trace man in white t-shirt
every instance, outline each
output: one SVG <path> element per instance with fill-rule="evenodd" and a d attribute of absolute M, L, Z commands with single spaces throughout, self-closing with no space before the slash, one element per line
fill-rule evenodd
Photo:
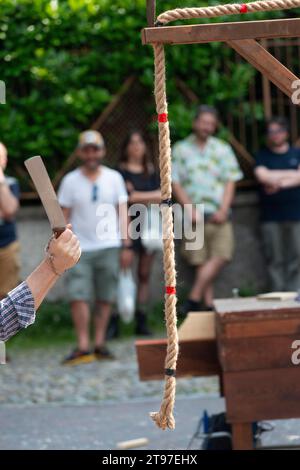
<path fill-rule="evenodd" d="M 81 161 L 81 166 L 68 174 L 63 179 L 59 190 L 58 197 L 66 218 L 70 223 L 81 244 L 82 254 L 80 261 L 70 272 L 67 280 L 68 292 L 74 325 L 76 330 L 78 342 L 77 348 L 64 360 L 64 364 L 72 365 L 91 362 L 95 359 L 109 359 L 113 357 L 105 345 L 105 337 L 107 325 L 110 317 L 112 304 L 116 297 L 117 286 L 120 267 L 124 268 L 129 266 L 132 261 L 131 243 L 127 235 L 128 226 L 127 203 L 127 193 L 124 181 L 120 173 L 103 165 L 102 161 L 105 154 L 105 144 L 103 138 L 99 132 L 90 130 L 84 132 L 80 135 L 78 147 L 78 155 Z M 89 338 L 90 314 L 90 305 L 95 301 L 95 349 L 91 352 Z"/>

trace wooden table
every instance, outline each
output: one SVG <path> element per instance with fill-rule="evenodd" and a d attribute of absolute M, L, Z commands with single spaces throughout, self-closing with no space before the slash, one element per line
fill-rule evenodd
<path fill-rule="evenodd" d="M 300 340 L 300 303 L 293 301 L 260 301 L 254 298 L 215 300 L 216 322 L 216 333 L 218 353 L 218 357 L 222 370 L 223 383 L 226 406 L 227 419 L 232 424 L 234 449 L 249 449 L 253 448 L 251 422 L 268 419 L 283 419 L 300 417 L 300 365 L 292 364 L 292 345 L 295 340 Z"/>
<path fill-rule="evenodd" d="M 300 418 L 300 365 L 292 364 L 292 354 L 296 352 L 292 348 L 293 341 L 300 340 L 300 303 L 292 301 L 260 301 L 254 298 L 215 300 L 215 312 L 189 314 L 185 324 L 179 329 L 180 349 L 177 372 L 177 377 L 202 376 L 218 375 L 220 379 L 220 392 L 225 396 L 227 419 L 232 425 L 234 449 L 249 449 L 253 447 L 251 425 L 255 421 L 274 419 Z M 166 339 L 159 340 L 138 340 L 136 344 L 140 378 L 144 380 L 163 379 L 164 361 L 166 350 Z M 199 330 L 199 338 L 195 338 L 195 330 Z"/>

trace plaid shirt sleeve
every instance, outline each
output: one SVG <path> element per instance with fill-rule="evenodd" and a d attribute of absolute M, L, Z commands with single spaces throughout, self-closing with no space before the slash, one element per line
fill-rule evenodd
<path fill-rule="evenodd" d="M 7 297 L 2 300 L 0 304 L 0 340 L 5 341 L 17 333 L 20 329 L 25 328 L 35 322 L 34 298 L 26 282 L 23 282 L 8 294 Z"/>

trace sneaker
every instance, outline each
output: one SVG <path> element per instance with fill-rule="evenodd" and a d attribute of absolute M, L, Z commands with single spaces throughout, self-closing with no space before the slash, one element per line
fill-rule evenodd
<path fill-rule="evenodd" d="M 94 354 L 97 360 L 114 360 L 115 358 L 115 357 L 104 344 L 103 346 L 97 347 L 95 347 L 94 352 Z"/>
<path fill-rule="evenodd" d="M 89 351 L 81 351 L 77 349 L 76 349 L 68 355 L 62 362 L 62 365 L 71 365 L 69 366 L 84 364 L 90 363 L 96 360 L 96 358 L 94 354 Z"/>
<path fill-rule="evenodd" d="M 5 360 L 6 364 L 12 363 L 11 362 L 12 360 L 10 356 L 8 355 L 6 355 Z"/>
<path fill-rule="evenodd" d="M 136 319 L 136 323 L 135 334 L 137 335 L 148 336 L 152 336 L 152 333 L 148 326 L 147 321 L 147 317 L 145 313 L 141 311 L 138 310 L 136 313 L 135 317 Z"/>
<path fill-rule="evenodd" d="M 203 309 L 201 303 L 201 302 L 194 301 L 189 299 L 188 299 L 180 306 L 179 311 L 179 315 L 182 317 L 186 317 L 189 312 L 201 311 Z"/>
<path fill-rule="evenodd" d="M 210 305 L 206 305 L 206 303 L 203 307 L 203 311 L 214 311 L 214 306 Z"/>
<path fill-rule="evenodd" d="M 106 333 L 106 340 L 111 340 L 119 337 L 120 335 L 120 328 L 119 315 L 115 314 L 113 314 L 110 319 L 108 327 Z"/>

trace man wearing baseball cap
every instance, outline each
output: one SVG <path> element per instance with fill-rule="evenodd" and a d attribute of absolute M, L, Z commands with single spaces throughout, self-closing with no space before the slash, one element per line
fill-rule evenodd
<path fill-rule="evenodd" d="M 105 345 L 105 336 L 113 302 L 115 301 L 117 288 L 120 265 L 124 268 L 130 265 L 132 260 L 131 242 L 128 237 L 127 193 L 124 181 L 119 172 L 109 168 L 102 163 L 105 153 L 105 144 L 102 135 L 94 130 L 87 130 L 79 135 L 78 154 L 82 164 L 63 178 L 59 191 L 59 200 L 66 218 L 72 225 L 73 229 L 81 244 L 82 254 L 80 261 L 70 272 L 68 278 L 68 295 L 71 305 L 72 316 L 77 335 L 78 344 L 75 350 L 64 360 L 64 364 L 71 365 L 90 362 L 95 359 L 112 359 L 112 355 Z M 89 329 L 92 303 L 95 305 L 94 319 L 95 329 L 94 350 L 90 346 Z"/>
<path fill-rule="evenodd" d="M 83 132 L 79 135 L 79 137 L 78 148 L 82 148 L 81 149 L 90 145 L 95 148 L 100 149 L 104 148 L 105 146 L 104 140 L 102 136 L 98 131 L 92 130 L 88 130 Z"/>

